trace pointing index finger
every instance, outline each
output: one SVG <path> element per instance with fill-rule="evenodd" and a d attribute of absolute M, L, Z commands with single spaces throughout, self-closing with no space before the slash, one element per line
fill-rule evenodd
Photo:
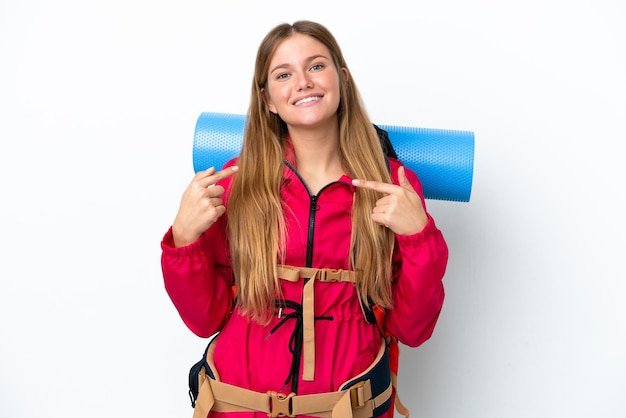
<path fill-rule="evenodd" d="M 238 171 L 238 166 L 232 166 L 216 172 L 215 173 L 213 167 L 205 171 L 206 177 L 202 177 L 201 184 L 205 187 L 209 187 L 224 179 L 229 177 Z"/>
<path fill-rule="evenodd" d="M 215 178 L 215 183 L 219 181 L 229 177 L 234 174 L 238 170 L 238 166 L 231 166 L 224 169 L 217 172 L 217 173 L 213 174 L 214 180 Z"/>
<path fill-rule="evenodd" d="M 396 186 L 392 184 L 382 182 L 365 180 L 361 179 L 353 179 L 352 183 L 355 187 L 367 189 L 379 192 L 389 194 L 393 193 Z"/>

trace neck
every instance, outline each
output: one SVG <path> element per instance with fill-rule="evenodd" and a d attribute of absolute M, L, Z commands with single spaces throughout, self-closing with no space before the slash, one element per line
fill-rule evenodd
<path fill-rule="evenodd" d="M 289 127 L 289 133 L 296 156 L 296 161 L 299 167 L 310 164 L 317 165 L 328 165 L 339 157 L 338 147 L 339 141 L 339 133 L 337 120 L 333 123 L 329 123 L 322 126 L 314 127 Z"/>
<path fill-rule="evenodd" d="M 338 146 L 339 140 L 339 134 L 336 125 L 334 128 L 328 129 L 307 130 L 297 129 L 294 131 L 290 130 L 291 141 L 294 148 L 297 169 L 311 191 L 315 194 L 323 187 L 330 182 L 338 180 L 344 173 Z"/>

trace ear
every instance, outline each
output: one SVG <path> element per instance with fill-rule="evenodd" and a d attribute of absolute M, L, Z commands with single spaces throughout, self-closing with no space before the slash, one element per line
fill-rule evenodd
<path fill-rule="evenodd" d="M 341 68 L 341 73 L 343 76 L 345 81 L 348 81 L 350 77 L 349 74 L 348 69 L 344 67 Z"/>
<path fill-rule="evenodd" d="M 262 88 L 261 91 L 262 96 L 265 103 L 268 108 L 269 111 L 275 114 L 277 114 L 277 112 L 276 108 L 270 99 L 265 88 Z"/>

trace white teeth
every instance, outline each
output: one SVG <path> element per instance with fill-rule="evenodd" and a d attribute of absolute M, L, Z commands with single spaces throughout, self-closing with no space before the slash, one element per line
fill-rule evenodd
<path fill-rule="evenodd" d="M 310 97 L 300 100 L 295 103 L 295 105 L 299 105 L 305 103 L 312 102 L 310 101 L 315 101 L 321 99 L 321 97 L 319 96 L 313 96 L 315 97 Z"/>

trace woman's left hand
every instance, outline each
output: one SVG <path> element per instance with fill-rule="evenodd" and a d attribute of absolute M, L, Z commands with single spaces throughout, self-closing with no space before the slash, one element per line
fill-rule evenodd
<path fill-rule="evenodd" d="M 420 197 L 416 192 L 406 177 L 404 167 L 398 168 L 398 175 L 399 185 L 390 184 L 382 182 L 355 179 L 351 182 L 355 187 L 367 189 L 379 192 L 386 195 L 378 200 L 372 214 L 372 220 L 391 229 L 396 235 L 411 235 L 422 231 L 428 221 L 428 218 Z"/>

